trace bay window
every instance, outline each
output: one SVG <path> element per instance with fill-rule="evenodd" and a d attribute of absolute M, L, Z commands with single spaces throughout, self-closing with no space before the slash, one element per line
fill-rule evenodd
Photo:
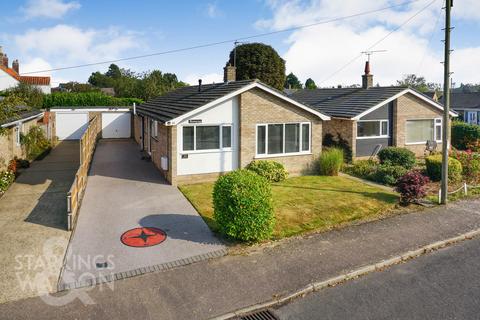
<path fill-rule="evenodd" d="M 287 154 L 308 153 L 310 150 L 310 123 L 277 123 L 275 124 L 261 124 L 257 125 L 257 130 L 256 134 L 257 138 L 256 152 L 258 156 L 276 155 Z"/>
<path fill-rule="evenodd" d="M 361 120 L 357 122 L 357 138 L 374 138 L 389 137 L 389 124 L 388 120 Z"/>
<path fill-rule="evenodd" d="M 230 149 L 232 146 L 232 129 L 231 125 L 194 125 L 190 126 L 182 126 L 182 151 L 193 151 Z"/>
<path fill-rule="evenodd" d="M 424 119 L 420 120 L 406 120 L 406 144 L 417 144 L 425 143 L 430 140 L 433 141 L 441 141 L 442 137 L 442 119 Z"/>

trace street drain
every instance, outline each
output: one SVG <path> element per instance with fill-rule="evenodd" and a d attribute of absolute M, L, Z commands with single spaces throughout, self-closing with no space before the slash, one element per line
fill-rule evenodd
<path fill-rule="evenodd" d="M 245 315 L 239 318 L 241 320 L 278 320 L 278 318 L 269 310 L 261 310 L 263 311 L 259 311 L 246 315 Z"/>
<path fill-rule="evenodd" d="M 157 245 L 161 243 L 166 240 L 167 236 L 166 232 L 158 228 L 152 227 L 141 227 L 128 230 L 122 234 L 120 239 L 123 244 L 127 246 L 134 247 L 148 247 Z"/>
<path fill-rule="evenodd" d="M 108 267 L 108 263 L 106 262 L 97 262 L 96 264 L 96 268 L 101 269 L 106 268 Z"/>

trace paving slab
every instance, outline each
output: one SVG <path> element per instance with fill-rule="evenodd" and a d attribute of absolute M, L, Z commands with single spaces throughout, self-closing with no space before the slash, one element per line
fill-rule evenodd
<path fill-rule="evenodd" d="M 60 143 L 43 159 L 32 163 L 30 168 L 24 170 L 14 183 L 0 199 L 0 226 L 2 230 L 0 236 L 0 302 L 14 300 L 42 294 L 47 290 L 55 292 L 70 234 L 66 229 L 67 214 L 66 199 L 67 193 L 72 183 L 79 164 L 79 145 L 77 141 L 66 141 Z"/>
<path fill-rule="evenodd" d="M 178 266 L 190 263 L 187 259 L 194 257 L 200 260 L 206 259 L 226 252 L 223 245 L 213 234 L 189 202 L 177 188 L 167 184 L 152 162 L 141 160 L 141 154 L 136 144 L 131 140 L 100 140 L 97 146 L 90 170 L 86 191 L 78 217 L 74 233 L 67 252 L 65 268 L 61 278 L 60 289 L 73 282 L 85 283 L 85 279 L 109 277 L 107 279 L 122 277 L 122 273 L 129 271 L 139 274 L 151 272 L 153 266 Z M 131 229 L 143 227 L 158 228 L 166 233 L 166 239 L 159 244 L 147 247 L 133 247 L 123 244 L 120 240 L 123 233 Z M 97 263 L 107 262 L 107 266 L 98 267 Z"/>

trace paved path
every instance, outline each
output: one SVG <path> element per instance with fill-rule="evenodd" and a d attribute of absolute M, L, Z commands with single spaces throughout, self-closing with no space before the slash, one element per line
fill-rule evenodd
<path fill-rule="evenodd" d="M 104 318 L 127 319 L 137 318 L 148 319 L 205 319 L 258 303 L 271 300 L 273 296 L 281 297 L 304 287 L 311 282 L 324 280 L 367 264 L 374 263 L 407 251 L 472 230 L 480 228 L 480 200 L 459 202 L 448 206 L 389 218 L 344 229 L 276 243 L 272 246 L 243 255 L 232 255 L 162 272 L 158 272 L 115 282 L 113 290 L 102 285 L 86 292 L 95 304 L 85 305 L 79 300 L 58 307 L 47 305 L 38 297 L 0 305 L 0 314 L 9 315 L 5 318 L 66 319 Z M 81 289 L 69 293 L 86 293 Z"/>
<path fill-rule="evenodd" d="M 326 289 L 297 300 L 274 311 L 280 319 L 304 320 L 315 319 L 418 319 L 478 319 L 480 314 L 480 243 L 480 239 L 474 239 L 432 253 L 393 267 L 381 272 L 376 272 L 360 278 L 335 287 Z"/>
<path fill-rule="evenodd" d="M 62 277 L 62 284 L 89 285 L 88 280 L 100 277 L 110 278 L 115 273 L 115 278 L 131 276 L 132 270 L 136 270 L 133 274 L 149 272 L 165 267 L 170 267 L 170 263 L 176 262 L 175 266 L 203 260 L 226 253 L 224 246 L 212 233 L 203 220 L 189 202 L 177 188 L 167 184 L 153 164 L 143 160 L 136 144 L 131 140 L 99 140 L 92 163 L 85 194 L 74 233 L 68 249 L 66 267 Z M 129 247 L 120 242 L 120 238 L 125 231 L 139 227 L 156 227 L 166 232 L 167 236 L 165 241 L 155 246 L 147 247 Z M 98 268 L 97 263 L 108 262 L 107 268 Z M 143 239 L 135 238 L 142 243 Z"/>
<path fill-rule="evenodd" d="M 72 183 L 79 164 L 79 149 L 78 142 L 62 142 L 48 155 L 42 160 L 33 162 L 30 168 L 25 170 L 16 181 L 0 199 L 0 227 L 2 231 L 0 235 L 0 302 L 38 295 L 38 290 L 42 290 L 43 286 L 35 286 L 46 279 L 46 288 L 50 287 L 55 290 L 70 232 L 66 232 L 66 195 Z"/>

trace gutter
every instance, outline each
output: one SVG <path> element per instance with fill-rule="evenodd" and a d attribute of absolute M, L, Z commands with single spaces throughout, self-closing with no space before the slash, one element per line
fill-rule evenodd
<path fill-rule="evenodd" d="M 10 127 L 16 125 L 18 125 L 26 121 L 31 120 L 37 118 L 41 117 L 39 116 L 44 116 L 44 112 L 42 112 L 36 115 L 21 119 L 11 122 L 4 124 L 1 125 L 2 128 Z"/>

